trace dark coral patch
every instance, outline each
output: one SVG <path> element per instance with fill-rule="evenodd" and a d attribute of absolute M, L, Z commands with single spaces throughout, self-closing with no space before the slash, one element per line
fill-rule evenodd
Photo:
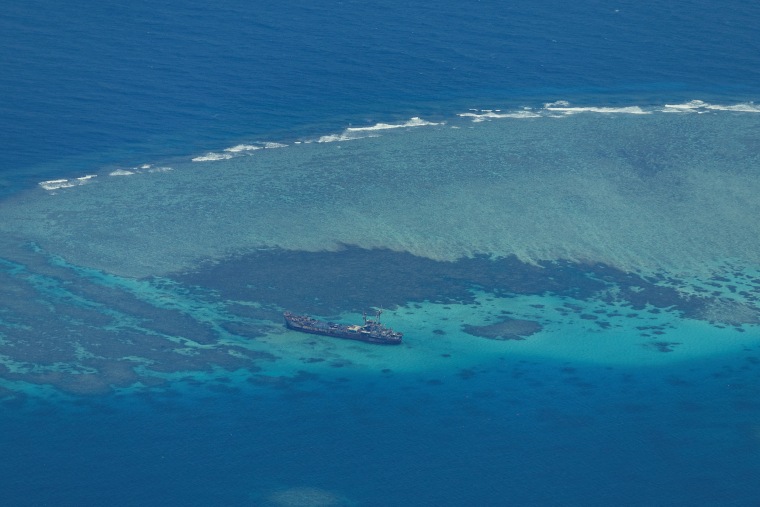
<path fill-rule="evenodd" d="M 674 351 L 674 347 L 681 345 L 681 342 L 653 341 L 655 342 L 651 342 L 643 344 L 644 347 L 654 349 L 660 352 L 668 353 Z"/>
<path fill-rule="evenodd" d="M 477 326 L 466 324 L 463 327 L 464 332 L 476 336 L 494 340 L 522 340 L 540 331 L 543 327 L 537 322 L 528 320 L 516 319 L 506 319 L 496 323 L 483 326 Z"/>
<path fill-rule="evenodd" d="M 0 327 L 5 339 L 0 342 L 0 351 L 11 363 L 34 365 L 34 369 L 0 368 L 0 378 L 49 385 L 74 393 L 99 393 L 127 385 L 161 385 L 166 374 L 182 372 L 207 372 L 217 369 L 258 371 L 257 362 L 278 359 L 221 341 L 231 338 L 241 344 L 281 327 L 281 309 L 326 316 L 376 307 L 392 308 L 403 306 L 414 316 L 423 302 L 477 305 L 476 289 L 496 297 L 551 294 L 579 301 L 609 302 L 622 309 L 627 318 L 636 318 L 646 312 L 668 311 L 745 331 L 741 326 L 759 321 L 755 306 L 730 304 L 705 292 L 690 297 L 672 288 L 655 285 L 663 281 L 679 286 L 679 280 L 648 279 L 604 265 L 561 261 L 526 264 L 513 257 L 500 259 L 481 256 L 446 263 L 398 252 L 347 247 L 335 252 L 307 252 L 270 249 L 212 261 L 191 272 L 177 273 L 165 279 L 127 280 L 97 276 L 78 267 L 54 262 L 40 250 L 19 245 L 3 250 L 7 258 L 0 267 Z M 497 340 L 521 340 L 541 330 L 539 322 L 510 318 L 510 313 L 503 313 L 499 322 L 483 326 L 465 325 L 463 330 L 472 335 Z M 611 326 L 602 310 L 589 311 L 584 304 L 567 304 L 557 310 L 564 315 L 575 314 L 605 330 Z M 655 340 L 667 330 L 662 326 L 640 326 L 641 334 Z M 643 346 L 670 353 L 678 342 L 650 341 Z M 196 311 L 213 307 L 221 310 L 210 320 Z M 760 279 L 748 280 L 756 286 L 743 294 L 760 293 Z M 727 279 L 715 278 L 709 282 L 723 289 Z M 350 366 L 348 362 L 335 361 L 326 363 L 335 368 Z M 441 328 L 432 330 L 434 336 L 446 334 Z M 133 282 L 149 290 L 142 295 Z M 739 286 L 728 286 L 727 290 L 737 293 Z M 317 362 L 307 355 L 302 362 Z"/>

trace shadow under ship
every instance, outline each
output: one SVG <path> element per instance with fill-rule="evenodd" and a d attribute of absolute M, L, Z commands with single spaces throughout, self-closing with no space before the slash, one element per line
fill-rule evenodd
<path fill-rule="evenodd" d="M 378 321 L 382 311 L 378 311 L 374 319 L 369 319 L 365 313 L 363 317 L 364 325 L 347 325 L 331 322 L 321 321 L 305 315 L 298 315 L 288 312 L 283 313 L 287 328 L 302 332 L 339 338 L 349 339 L 376 344 L 396 345 L 402 342 L 402 334 L 384 326 Z"/>

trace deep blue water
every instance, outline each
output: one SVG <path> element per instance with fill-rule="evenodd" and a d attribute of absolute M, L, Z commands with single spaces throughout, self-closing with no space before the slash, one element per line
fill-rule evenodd
<path fill-rule="evenodd" d="M 380 374 L 325 386 L 306 381 L 274 396 L 231 391 L 213 393 L 200 386 L 190 397 L 90 402 L 76 411 L 48 409 L 35 413 L 33 427 L 13 413 L 4 415 L 2 443 L 6 456 L 0 467 L 4 478 L 3 499 L 6 505 L 97 505 L 266 505 L 262 499 L 270 492 L 302 485 L 338 492 L 360 505 L 711 505 L 753 505 L 757 497 L 757 372 L 749 383 L 741 364 L 719 359 L 717 363 L 649 372 L 619 368 L 570 367 L 567 363 L 523 363 L 516 367 L 490 367 L 490 371 L 465 379 L 453 374 L 439 378 L 396 379 Z"/>
<path fill-rule="evenodd" d="M 716 5 L 710 1 L 638 2 L 484 1 L 476 3 L 443 2 L 433 7 L 423 3 L 388 0 L 381 2 L 331 1 L 312 6 L 234 1 L 212 8 L 196 2 L 132 2 L 122 5 L 77 1 L 61 5 L 37 1 L 11 4 L 0 16 L 1 56 L 0 103 L 0 169 L 4 175 L 56 175 L 114 164 L 135 164 L 213 148 L 232 139 L 331 131 L 349 124 L 457 112 L 464 107 L 488 108 L 527 105 L 568 98 L 597 104 L 661 102 L 667 100 L 726 98 L 733 101 L 756 99 L 760 45 L 754 27 L 760 8 L 750 1 Z"/>
<path fill-rule="evenodd" d="M 152 163 L 230 146 L 237 142 L 291 139 L 419 115 L 432 120 L 472 108 L 510 108 L 560 100 L 593 105 L 661 104 L 696 99 L 736 103 L 760 99 L 760 3 L 689 0 L 669 2 L 532 0 L 428 3 L 403 1 L 248 2 L 232 0 L 220 6 L 184 1 L 122 3 L 33 0 L 6 5 L 0 14 L 0 187 L 6 196 L 50 178 L 76 176 L 110 167 Z M 580 366 L 548 361 L 541 364 L 485 364 L 478 375 L 383 376 L 373 371 L 347 380 L 305 381 L 261 392 L 246 386 L 213 391 L 194 383 L 164 395 L 85 396 L 75 402 L 7 403 L 0 418 L 0 504 L 10 505 L 264 505 L 268 492 L 302 486 L 337 492 L 359 505 L 757 505 L 760 427 L 756 363 L 742 358 L 719 358 L 719 362 L 639 370 Z"/>

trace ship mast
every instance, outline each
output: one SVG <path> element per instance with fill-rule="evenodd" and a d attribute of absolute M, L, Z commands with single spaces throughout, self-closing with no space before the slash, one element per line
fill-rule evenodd
<path fill-rule="evenodd" d="M 368 321 L 367 315 L 367 311 L 363 311 L 363 321 L 365 326 L 366 326 L 368 322 L 373 322 L 379 324 L 380 317 L 383 312 L 383 310 L 382 309 L 378 309 L 375 314 L 375 319 L 374 321 L 370 320 Z"/>

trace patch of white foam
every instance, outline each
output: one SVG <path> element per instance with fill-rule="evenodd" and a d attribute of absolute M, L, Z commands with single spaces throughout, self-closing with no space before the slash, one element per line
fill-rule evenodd
<path fill-rule="evenodd" d="M 137 167 L 134 167 L 130 169 L 117 169 L 109 173 L 109 176 L 129 176 L 142 174 L 147 173 L 160 173 L 172 171 L 173 169 L 172 167 L 164 166 L 155 167 L 150 164 L 144 164 Z"/>
<path fill-rule="evenodd" d="M 67 188 L 75 185 L 66 179 L 57 179 L 55 180 L 49 180 L 37 183 L 38 185 L 47 190 L 54 190 L 62 188 Z"/>
<path fill-rule="evenodd" d="M 89 183 L 89 182 L 98 175 L 90 174 L 82 177 L 70 179 L 60 179 L 43 181 L 38 183 L 39 186 L 46 190 L 51 191 L 78 186 Z"/>
<path fill-rule="evenodd" d="M 356 140 L 371 137 L 377 137 L 380 131 L 404 128 L 443 125 L 439 122 L 431 122 L 418 117 L 414 117 L 407 121 L 400 123 L 378 123 L 372 126 L 360 127 L 348 127 L 342 133 L 325 135 L 320 137 L 315 141 L 318 143 L 325 143 Z"/>
<path fill-rule="evenodd" d="M 760 113 L 760 105 L 752 103 L 741 103 L 743 104 L 729 105 L 709 105 L 709 109 L 728 111 L 742 112 L 755 113 Z"/>
<path fill-rule="evenodd" d="M 240 144 L 223 149 L 224 153 L 211 152 L 204 156 L 194 158 L 193 161 L 199 162 L 213 160 L 224 160 L 237 156 L 243 155 L 263 149 L 267 149 L 287 147 L 286 144 L 275 142 L 265 142 L 258 144 Z"/>
<path fill-rule="evenodd" d="M 126 176 L 133 175 L 136 173 L 133 171 L 121 169 L 117 169 L 109 173 L 109 176 Z"/>
<path fill-rule="evenodd" d="M 322 136 L 315 141 L 318 143 L 327 143 L 334 142 L 349 141 L 361 139 L 368 137 L 379 137 L 376 135 L 362 135 L 354 133 L 345 132 L 338 134 L 333 134 Z"/>
<path fill-rule="evenodd" d="M 232 158 L 234 156 L 230 153 L 224 153 L 210 152 L 204 155 L 192 158 L 192 162 L 203 162 L 214 161 L 227 160 Z"/>
<path fill-rule="evenodd" d="M 471 118 L 474 123 L 497 119 L 509 118 L 514 119 L 521 119 L 543 117 L 562 117 L 582 113 L 650 115 L 654 113 L 694 113 L 701 114 L 713 111 L 730 111 L 744 113 L 760 113 L 760 105 L 750 102 L 735 104 L 711 104 L 698 99 L 679 104 L 666 104 L 662 106 L 650 106 L 646 107 L 638 106 L 607 107 L 595 106 L 573 106 L 570 102 L 563 100 L 544 104 L 543 108 L 537 109 L 526 107 L 519 109 L 504 111 L 496 109 L 492 110 L 487 109 L 481 110 L 474 109 L 464 113 L 456 114 L 462 118 Z"/>
<path fill-rule="evenodd" d="M 667 104 L 663 107 L 661 111 L 667 113 L 692 113 L 705 112 L 699 110 L 702 110 L 706 104 L 706 103 L 700 100 L 693 100 L 688 102 L 680 104 Z"/>
<path fill-rule="evenodd" d="M 571 106 L 568 101 L 557 101 L 552 103 L 548 103 L 544 105 L 544 109 L 549 112 L 560 113 L 567 115 L 581 113 L 591 113 L 614 114 L 618 113 L 627 114 L 651 114 L 651 112 L 645 110 L 638 106 L 612 107 L 604 107 L 588 106 L 584 107 L 578 106 Z"/>
<path fill-rule="evenodd" d="M 511 118 L 518 119 L 536 118 L 542 115 L 528 107 L 522 110 L 507 112 L 503 112 L 499 110 L 478 110 L 471 112 L 458 114 L 459 117 L 467 118 L 471 118 L 474 123 L 495 119 Z"/>
<path fill-rule="evenodd" d="M 350 127 L 345 130 L 348 132 L 355 132 L 374 131 L 403 128 L 427 126 L 432 126 L 441 125 L 441 123 L 432 122 L 424 120 L 418 117 L 414 117 L 407 121 L 402 123 L 378 123 L 372 126 L 362 127 Z"/>
<path fill-rule="evenodd" d="M 667 113 L 705 113 L 709 111 L 729 111 L 747 113 L 760 113 L 760 106 L 751 102 L 727 105 L 723 104 L 713 104 L 705 102 L 701 100 L 693 100 L 688 102 L 680 104 L 666 104 L 660 111 Z"/>
<path fill-rule="evenodd" d="M 234 153 L 248 152 L 258 150 L 263 148 L 260 146 L 248 144 L 240 144 L 235 146 L 224 149 L 225 152 Z"/>

